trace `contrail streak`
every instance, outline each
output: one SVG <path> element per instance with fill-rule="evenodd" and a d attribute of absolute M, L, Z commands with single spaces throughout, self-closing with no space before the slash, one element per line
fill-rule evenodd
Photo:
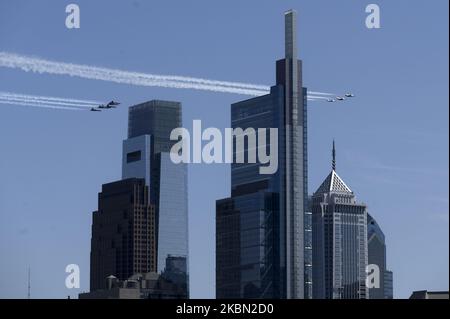
<path fill-rule="evenodd" d="M 35 57 L 32 57 L 5 52 L 0 52 L 0 67 L 17 68 L 27 72 L 44 73 L 51 74 L 66 75 L 89 79 L 106 81 L 125 84 L 142 86 L 191 89 L 230 93 L 257 96 L 268 94 L 270 90 L 270 86 L 235 82 L 221 81 L 190 77 L 170 75 L 160 75 L 126 71 L 86 65 L 51 61 Z M 315 92 L 315 94 L 331 94 L 329 93 Z"/>
<path fill-rule="evenodd" d="M 8 101 L 30 103 L 35 104 L 52 106 L 65 107 L 69 107 L 81 109 L 90 108 L 94 106 L 92 106 L 82 105 L 70 103 L 59 102 L 57 103 L 49 101 L 43 100 L 28 99 L 24 99 L 9 97 L 0 97 L 1 100 Z"/>
<path fill-rule="evenodd" d="M 324 100 L 328 100 L 329 98 L 330 97 L 318 96 L 312 96 L 308 95 L 308 97 L 307 95 L 308 99 L 315 99 Z"/>
<path fill-rule="evenodd" d="M 21 69 L 27 72 L 43 73 L 64 75 L 126 84 L 144 86 L 155 86 L 164 87 L 193 89 L 241 94 L 257 96 L 268 93 L 264 90 L 258 89 L 252 89 L 245 86 L 237 87 L 235 83 L 231 82 L 227 85 L 219 85 L 214 81 L 199 79 L 195 81 L 188 77 L 168 76 L 131 72 L 92 66 L 57 62 L 14 54 L 0 52 L 0 66 Z"/>
<path fill-rule="evenodd" d="M 306 92 L 309 94 L 307 95 L 321 95 L 332 96 L 336 94 L 331 93 L 319 92 L 311 91 Z"/>
<path fill-rule="evenodd" d="M 87 110 L 87 109 L 64 106 L 50 105 L 29 102 L 23 101 L 18 101 L 2 99 L 0 97 L 0 104 L 7 104 L 25 106 L 29 106 L 43 108 L 54 109 L 65 110 L 80 111 Z"/>
<path fill-rule="evenodd" d="M 0 92 L 0 103 L 7 104 L 29 106 L 57 109 L 76 110 L 89 110 L 90 108 L 98 106 L 99 102 L 95 101 L 64 98 L 43 96 L 29 95 L 15 93 L 5 92 Z"/>
<path fill-rule="evenodd" d="M 42 101 L 46 101 L 60 103 L 72 103 L 77 105 L 98 106 L 102 102 L 90 100 L 84 100 L 68 98 L 51 97 L 45 96 L 28 95 L 8 92 L 1 92 L 0 90 L 0 97 L 16 98 L 21 99 L 29 99 Z"/>
<path fill-rule="evenodd" d="M 63 106 L 67 106 L 79 108 L 89 108 L 98 106 L 100 103 L 93 101 L 88 101 L 72 99 L 68 99 L 51 97 L 28 95 L 18 94 L 6 92 L 0 92 L 0 99 L 14 101 L 19 102 L 21 101 L 30 103 L 41 104 L 54 105 Z"/>

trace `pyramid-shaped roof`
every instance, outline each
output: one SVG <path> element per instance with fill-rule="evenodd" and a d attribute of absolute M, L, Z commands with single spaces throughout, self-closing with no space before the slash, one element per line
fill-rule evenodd
<path fill-rule="evenodd" d="M 353 193 L 351 190 L 339 176 L 334 169 L 327 177 L 314 194 L 320 194 L 333 192 L 342 193 Z"/>

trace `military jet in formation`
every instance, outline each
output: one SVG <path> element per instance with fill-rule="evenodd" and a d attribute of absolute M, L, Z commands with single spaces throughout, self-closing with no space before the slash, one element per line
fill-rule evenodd
<path fill-rule="evenodd" d="M 334 98 L 327 99 L 327 102 L 344 101 L 346 98 L 350 98 L 355 96 L 355 95 L 351 93 L 347 93 L 342 97 L 343 96 L 338 96 Z"/>
<path fill-rule="evenodd" d="M 121 103 L 111 100 L 113 101 L 111 101 L 105 105 L 106 104 L 102 104 L 97 107 L 92 107 L 90 111 L 97 112 L 102 111 L 102 109 L 107 109 L 116 108 Z"/>

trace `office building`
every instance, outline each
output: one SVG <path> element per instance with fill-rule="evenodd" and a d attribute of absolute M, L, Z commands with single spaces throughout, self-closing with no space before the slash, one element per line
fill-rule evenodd
<path fill-rule="evenodd" d="M 302 84 L 302 63 L 297 57 L 296 13 L 288 10 L 285 14 L 285 58 L 276 62 L 276 85 L 272 86 L 269 94 L 236 103 L 231 106 L 231 127 L 244 129 L 251 128 L 278 128 L 278 170 L 273 174 L 260 174 L 260 163 L 232 163 L 231 168 L 231 197 L 216 201 L 216 298 L 310 298 L 311 284 L 311 261 L 305 260 L 305 252 L 312 252 L 305 245 L 305 233 L 304 216 L 307 210 L 307 136 L 306 89 Z M 244 157 L 248 158 L 249 148 L 246 144 Z M 233 157 L 236 158 L 236 152 L 233 148 Z M 270 142 L 266 142 L 265 148 L 270 146 Z"/>
<path fill-rule="evenodd" d="M 153 100 L 129 107 L 128 130 L 128 138 L 123 142 L 122 175 L 123 179 L 132 177 L 145 179 L 146 184 L 150 190 L 150 203 L 155 206 L 157 259 L 156 270 L 160 274 L 164 272 L 167 264 L 177 258 L 179 265 L 183 265 L 184 269 L 178 271 L 183 271 L 185 280 L 184 286 L 188 289 L 188 208 L 187 185 L 187 168 L 185 163 L 175 164 L 170 160 L 170 150 L 176 141 L 170 140 L 170 133 L 174 129 L 182 126 L 182 118 L 181 103 L 168 101 Z"/>
<path fill-rule="evenodd" d="M 393 284 L 393 272 L 389 270 L 385 270 L 384 274 L 382 279 L 384 279 L 384 298 L 387 299 L 393 299 L 394 295 L 393 293 L 394 289 Z M 370 297 L 370 292 L 369 295 Z"/>
<path fill-rule="evenodd" d="M 93 213 L 91 246 L 90 283 L 90 290 L 93 291 L 105 288 L 105 279 L 112 274 L 123 281 L 136 273 L 156 271 L 155 211 L 149 202 L 148 189 L 143 179 L 131 178 L 111 183 L 102 185 L 102 190 L 98 197 L 98 210 Z"/>
<path fill-rule="evenodd" d="M 333 141 L 333 153 L 332 170 L 317 190 L 312 197 L 312 209 L 313 285 L 313 298 L 322 299 L 366 299 L 369 295 L 365 284 L 366 274 L 366 267 L 368 263 L 367 242 L 367 209 L 365 204 L 358 203 L 354 194 L 336 172 L 335 149 Z"/>
<path fill-rule="evenodd" d="M 367 225 L 368 243 L 368 264 L 377 265 L 379 270 L 379 283 L 378 288 L 369 288 L 369 295 L 370 299 L 393 299 L 393 273 L 386 268 L 386 251 L 385 236 L 376 220 L 369 214 L 367 214 L 367 219 L 368 227 Z"/>

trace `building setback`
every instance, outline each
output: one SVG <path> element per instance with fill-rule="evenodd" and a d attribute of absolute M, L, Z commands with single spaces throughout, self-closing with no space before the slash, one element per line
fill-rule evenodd
<path fill-rule="evenodd" d="M 313 250 L 313 298 L 322 299 L 366 299 L 369 295 L 365 284 L 366 274 L 366 267 L 368 263 L 367 242 L 367 210 L 365 205 L 357 202 L 354 194 L 336 172 L 334 141 L 333 144 L 333 156 L 332 171 L 312 196 L 312 234 L 313 240 L 312 244 Z"/>
<path fill-rule="evenodd" d="M 98 197 L 98 210 L 93 213 L 91 246 L 90 283 L 90 291 L 106 288 L 106 278 L 112 274 L 121 280 L 125 280 L 136 273 L 143 273 L 156 271 L 155 211 L 154 206 L 149 204 L 148 188 L 145 184 L 145 180 L 132 178 L 102 185 L 102 190 Z"/>
<path fill-rule="evenodd" d="M 302 63 L 297 58 L 296 12 L 288 10 L 285 14 L 285 58 L 276 62 L 276 85 L 271 87 L 270 94 L 235 103 L 231 107 L 231 125 L 233 129 L 262 128 L 278 128 L 278 171 L 270 175 L 259 174 L 260 163 L 232 163 L 231 168 L 231 197 L 216 201 L 216 298 L 310 298 L 311 286 L 311 262 L 305 261 L 305 244 L 304 215 L 307 209 L 307 140 L 306 89 L 302 85 Z M 248 158 L 248 145 L 246 145 L 244 157 Z M 270 144 L 267 137 L 266 148 Z M 233 157 L 237 157 L 234 148 Z"/>

